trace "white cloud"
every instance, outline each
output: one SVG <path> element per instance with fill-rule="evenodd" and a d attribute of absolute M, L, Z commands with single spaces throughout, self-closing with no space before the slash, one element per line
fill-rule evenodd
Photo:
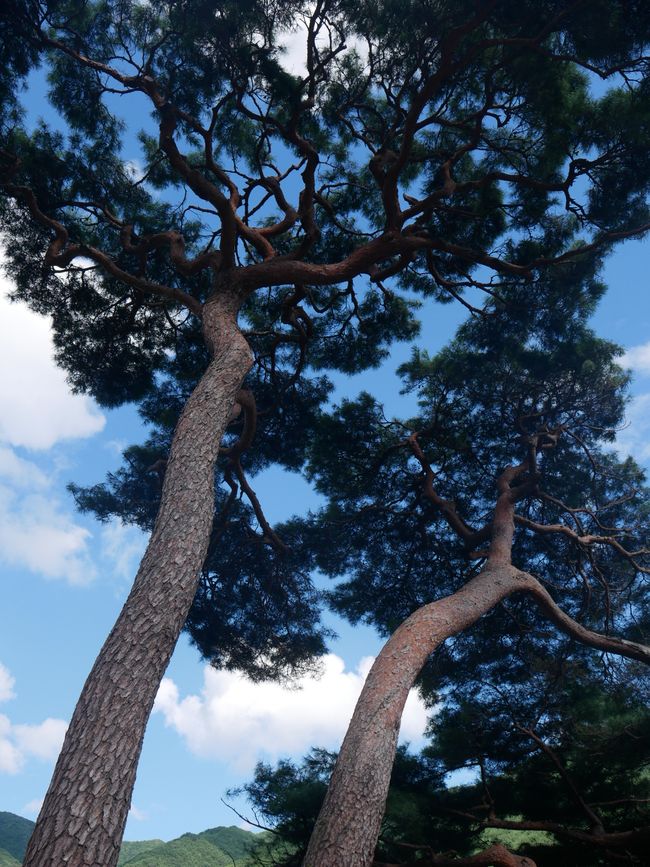
<path fill-rule="evenodd" d="M 324 658 L 322 675 L 318 678 L 303 677 L 295 688 L 273 683 L 253 683 L 241 674 L 205 667 L 202 695 L 189 695 L 181 699 L 177 685 L 169 678 L 163 679 L 153 710 L 164 715 L 165 723 L 182 735 L 192 753 L 232 763 L 241 771 L 248 770 L 261 758 L 273 760 L 286 755 L 299 757 L 314 745 L 338 749 L 352 714 L 355 704 L 373 660 L 370 656 L 362 660 L 356 671 L 345 671 L 344 661 L 333 653 Z M 401 735 L 405 740 L 418 741 L 423 737 L 427 715 L 423 702 L 413 691 L 407 702 L 402 721 Z"/>
<path fill-rule="evenodd" d="M 297 22 L 295 27 L 283 34 L 280 44 L 285 50 L 280 57 L 280 62 L 285 70 L 296 76 L 305 76 L 307 72 L 307 25 L 306 21 Z M 367 58 L 367 45 L 357 37 L 346 38 L 346 46 L 348 50 L 354 48 L 363 58 Z M 326 48 L 329 44 L 327 34 L 323 31 L 316 41 Z M 312 6 L 310 11 L 314 11 Z"/>
<path fill-rule="evenodd" d="M 40 811 L 43 804 L 43 798 L 37 798 L 30 801 L 22 807 L 22 812 L 28 815 L 37 815 Z"/>
<path fill-rule="evenodd" d="M 650 374 L 650 340 L 649 342 L 627 349 L 621 358 L 619 363 L 626 368 L 630 368 L 635 372 L 642 375 Z"/>
<path fill-rule="evenodd" d="M 145 821 L 149 818 L 146 811 L 141 810 L 132 804 L 129 811 L 129 818 L 140 822 Z"/>
<path fill-rule="evenodd" d="M 7 667 L 0 663 L 0 702 L 3 702 L 12 699 L 15 695 L 13 688 L 15 684 L 15 680 Z"/>
<path fill-rule="evenodd" d="M 29 311 L 24 304 L 9 302 L 10 281 L 0 275 L 0 564 L 27 569 L 49 578 L 64 579 L 73 584 L 86 584 L 95 577 L 96 571 L 91 561 L 88 544 L 91 533 L 75 521 L 70 508 L 55 496 L 52 478 L 32 461 L 18 455 L 15 447 L 44 450 L 63 440 L 90 436 L 102 430 L 106 420 L 89 398 L 72 394 L 66 382 L 64 372 L 55 365 L 51 327 L 47 318 Z M 56 463 L 62 456 L 50 456 L 50 464 L 56 474 Z"/>
<path fill-rule="evenodd" d="M 131 181 L 138 182 L 144 178 L 145 172 L 144 167 L 141 161 L 136 159 L 125 160 L 125 170 Z"/>
<path fill-rule="evenodd" d="M 105 424 L 104 417 L 90 398 L 72 394 L 65 378 L 65 373 L 55 365 L 51 328 L 47 318 L 32 312 L 23 304 L 10 302 L 7 297 L 12 287 L 6 278 L 0 277 L 0 370 L 2 374 L 2 384 L 0 388 L 0 441 L 11 445 L 37 449 L 47 449 L 60 440 L 90 436 L 102 430 Z"/>
<path fill-rule="evenodd" d="M 116 577 L 122 580 L 131 580 L 142 557 L 147 544 L 148 536 L 136 527 L 126 525 L 116 518 L 104 526 L 101 535 L 101 552 L 103 557 L 110 562 L 110 567 Z"/>
<path fill-rule="evenodd" d="M 25 759 L 11 739 L 12 728 L 10 720 L 7 716 L 0 714 L 0 773 L 17 774 L 21 769 Z"/>
<path fill-rule="evenodd" d="M 49 483 L 47 476 L 32 462 L 19 457 L 13 450 L 0 444 L 0 479 L 3 479 L 19 489 L 45 489 Z"/>
<path fill-rule="evenodd" d="M 30 755 L 45 760 L 54 760 L 59 754 L 67 728 L 67 723 L 63 720 L 52 718 L 48 718 L 39 724 L 19 724 L 13 726 L 13 736 L 20 751 L 25 755 Z"/>
<path fill-rule="evenodd" d="M 0 475 L 0 561 L 11 566 L 26 568 L 49 579 L 63 579 L 74 585 L 85 585 L 96 577 L 96 569 L 91 560 L 88 544 L 91 535 L 89 531 L 76 523 L 49 492 L 37 492 L 16 490 L 3 483 Z M 32 465 L 33 469 L 27 472 L 24 481 L 31 475 L 36 477 L 36 468 Z"/>
<path fill-rule="evenodd" d="M 647 463 L 650 459 L 650 393 L 645 393 L 632 398 L 627 408 L 626 415 L 626 427 L 617 433 L 616 440 L 616 449 L 621 457 L 632 456 L 641 463 Z"/>
<path fill-rule="evenodd" d="M 14 775 L 21 771 L 28 759 L 32 757 L 48 761 L 54 760 L 59 753 L 68 724 L 63 720 L 50 718 L 38 724 L 13 724 L 6 715 L 0 713 L 0 772 Z M 14 697 L 13 686 L 15 681 L 6 667 L 0 662 L 0 702 Z"/>
<path fill-rule="evenodd" d="M 306 46 L 306 31 L 305 27 L 301 25 L 295 29 L 286 33 L 281 41 L 281 45 L 285 50 L 280 57 L 280 61 L 285 70 L 296 76 L 304 76 L 306 73 L 306 59 L 307 55 Z"/>

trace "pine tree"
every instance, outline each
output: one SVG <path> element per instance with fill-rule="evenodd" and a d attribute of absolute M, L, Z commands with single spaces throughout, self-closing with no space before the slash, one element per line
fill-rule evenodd
<path fill-rule="evenodd" d="M 625 375 L 615 362 L 616 348 L 592 334 L 584 323 L 598 288 L 584 263 L 546 281 L 547 312 L 530 309 L 525 289 L 508 297 L 509 317 L 499 317 L 495 305 L 462 327 L 454 342 L 433 359 L 420 350 L 402 370 L 407 388 L 417 391 L 422 414 L 406 421 L 387 420 L 379 403 L 366 393 L 323 419 L 320 438 L 312 445 L 311 472 L 329 504 L 313 528 L 318 566 L 330 575 L 344 577 L 330 596 L 334 607 L 353 621 L 373 622 L 389 638 L 370 671 L 342 746 L 305 861 L 309 866 L 330 863 L 371 864 L 379 834 L 403 705 L 421 670 L 430 690 L 457 690 L 466 713 L 487 716 L 487 738 L 496 739 L 510 700 L 518 734 L 552 758 L 556 741 L 541 669 L 536 684 L 534 663 L 562 657 L 562 643 L 548 624 L 589 647 L 647 664 L 650 660 L 644 579 L 650 569 L 648 494 L 642 473 L 632 460 L 618 461 L 610 445 L 623 418 Z M 582 836 L 613 848 L 645 844 L 648 832 L 611 835 L 576 787 L 572 795 L 590 821 Z M 568 296 L 563 280 L 584 291 Z M 539 719 L 547 719 L 551 736 L 546 738 Z"/>
<path fill-rule="evenodd" d="M 214 468 L 225 429 L 241 416 L 240 452 L 249 441 L 256 412 L 241 386 L 253 363 L 251 341 L 266 342 L 266 357 L 287 353 L 300 369 L 313 332 L 332 335 L 308 362 L 352 371 L 378 359 L 375 340 L 413 333 L 400 288 L 439 298 L 460 297 L 467 286 L 493 293 L 495 284 L 528 280 L 532 305 L 540 271 L 646 230 L 647 151 L 644 46 L 650 13 L 645 3 L 419 2 L 284 2 L 173 0 L 158 5 L 127 0 L 10 0 L 0 12 L 2 125 L 1 129 L 2 227 L 17 297 L 53 317 L 58 355 L 73 384 L 108 405 L 149 397 L 187 340 L 204 363 L 179 417 L 165 462 L 164 482 L 150 543 L 129 598 L 84 687 L 27 855 L 29 867 L 53 863 L 115 865 L 145 725 L 159 682 L 194 597 L 214 526 Z M 20 108 L 21 85 L 41 63 L 57 121 L 28 125 Z M 290 75 L 280 64 L 280 33 L 298 17 L 305 20 L 306 74 Z M 626 85 L 593 97 L 589 75 Z M 141 173 L 125 155 L 136 138 L 140 141 Z M 253 334 L 243 334 L 238 318 L 246 316 Z M 346 40 L 355 38 L 359 48 L 346 50 Z M 352 322 L 361 338 L 348 340 Z"/>

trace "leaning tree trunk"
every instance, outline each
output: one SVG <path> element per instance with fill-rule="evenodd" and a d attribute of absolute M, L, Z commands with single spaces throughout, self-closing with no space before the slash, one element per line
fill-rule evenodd
<path fill-rule="evenodd" d="M 515 591 L 528 589 L 528 576 L 508 564 L 487 568 L 455 594 L 424 606 L 412 614 L 394 633 L 378 655 L 370 671 L 357 704 L 333 772 L 325 800 L 315 826 L 304 861 L 304 867 L 332 867 L 339 864 L 348 867 L 367 867 L 372 864 L 382 821 L 395 754 L 401 717 L 408 694 L 429 655 L 446 639 L 471 625 L 503 599 Z"/>
<path fill-rule="evenodd" d="M 200 570 L 206 554 L 214 511 L 214 468 L 219 446 L 238 392 L 252 361 L 250 350 L 236 323 L 238 300 L 234 293 L 219 293 L 203 307 L 204 335 L 213 355 L 212 360 L 185 407 L 175 430 L 165 474 L 161 502 L 154 529 L 132 590 L 87 679 L 72 718 L 57 765 L 24 860 L 26 867 L 115 867 L 131 799 L 144 732 L 159 685 L 196 592 Z"/>

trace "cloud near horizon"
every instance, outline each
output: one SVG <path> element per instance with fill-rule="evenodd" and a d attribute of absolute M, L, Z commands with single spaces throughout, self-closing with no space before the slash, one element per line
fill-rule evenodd
<path fill-rule="evenodd" d="M 64 720 L 49 718 L 38 724 L 15 724 L 4 714 L 0 714 L 0 773 L 14 775 L 20 772 L 30 758 L 37 758 L 46 761 L 53 761 L 58 756 L 68 724 Z M 0 701 L 5 702 L 16 696 L 13 690 L 15 681 L 8 668 L 0 662 Z"/>
<path fill-rule="evenodd" d="M 335 749 L 339 748 L 373 658 L 368 656 L 361 660 L 355 671 L 346 671 L 343 659 L 331 653 L 324 657 L 322 674 L 316 678 L 306 676 L 290 687 L 275 683 L 254 683 L 239 673 L 216 670 L 205 665 L 202 694 L 181 697 L 178 687 L 171 678 L 163 678 L 154 707 L 154 713 L 162 714 L 166 725 L 176 730 L 185 741 L 189 750 L 197 755 L 227 762 L 240 772 L 250 771 L 259 760 L 273 761 L 286 756 L 299 758 L 313 746 Z M 422 741 L 428 713 L 418 694 L 412 691 L 406 704 L 401 727 L 401 739 L 416 742 Z"/>

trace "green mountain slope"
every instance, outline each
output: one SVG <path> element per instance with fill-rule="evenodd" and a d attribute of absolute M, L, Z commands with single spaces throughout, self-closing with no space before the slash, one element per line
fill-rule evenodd
<path fill-rule="evenodd" d="M 144 853 L 153 851 L 159 847 L 165 845 L 165 841 L 158 839 L 154 839 L 143 841 L 123 841 L 118 861 L 118 867 L 121 867 L 136 857 Z"/>
<path fill-rule="evenodd" d="M 0 812 L 0 849 L 4 851 L 20 862 L 23 858 L 26 847 L 35 823 L 31 821 L 9 812 Z M 5 866 L 1 860 L 0 865 Z"/>
<path fill-rule="evenodd" d="M 234 826 L 209 829 L 199 834 L 186 834 L 167 843 L 157 839 L 142 841 L 127 841 L 123 843 L 117 867 L 234 867 L 246 867 L 248 861 L 247 856 L 260 837 L 250 832 Z M 19 867 L 34 826 L 33 822 L 9 812 L 0 812 L 0 867 Z"/>
<path fill-rule="evenodd" d="M 233 867 L 233 858 L 237 867 L 244 867 L 244 860 L 228 853 L 213 843 L 210 836 L 213 832 L 208 831 L 201 834 L 186 834 L 149 852 L 145 852 L 126 862 L 124 867 Z M 240 841 L 235 840 L 236 844 L 239 848 L 235 851 L 241 851 Z M 218 839 L 218 835 L 213 834 L 213 839 Z M 223 829 L 212 829 L 218 831 Z"/>
<path fill-rule="evenodd" d="M 250 852 L 257 840 L 257 835 L 236 826 L 220 827 L 206 830 L 199 835 L 207 840 L 213 845 L 232 857 L 233 859 L 238 860 L 246 857 Z"/>
<path fill-rule="evenodd" d="M 20 861 L 15 858 L 11 855 L 4 849 L 0 849 L 0 867 L 20 867 Z"/>

